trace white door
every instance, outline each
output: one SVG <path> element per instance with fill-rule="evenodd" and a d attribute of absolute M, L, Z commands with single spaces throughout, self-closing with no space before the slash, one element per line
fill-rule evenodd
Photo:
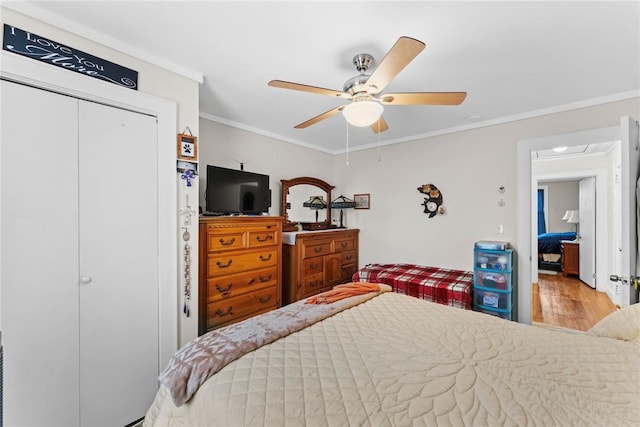
<path fill-rule="evenodd" d="M 579 276 L 582 281 L 594 289 L 596 288 L 595 270 L 596 262 L 595 252 L 596 238 L 596 200 L 597 196 L 596 191 L 596 177 L 590 177 L 580 180 L 579 185 L 579 246 L 580 250 L 579 255 Z"/>
<path fill-rule="evenodd" d="M 636 270 L 638 249 L 637 228 L 637 221 L 636 184 L 638 180 L 639 172 L 640 154 L 638 148 L 639 141 L 638 122 L 629 117 L 623 117 L 621 121 L 621 150 L 622 154 L 621 171 L 622 205 L 621 214 L 622 218 L 621 225 L 621 271 L 613 273 L 621 276 L 620 293 L 621 297 L 619 303 L 622 307 L 638 302 L 638 293 L 631 282 L 632 278 L 640 273 Z"/>
<path fill-rule="evenodd" d="M 1 220 L 1 324 L 5 360 L 4 379 L 4 421 L 6 425 L 63 426 L 85 425 L 122 426 L 141 418 L 150 404 L 157 389 L 158 361 L 158 178 L 155 118 L 2 81 Z"/>
<path fill-rule="evenodd" d="M 621 174 L 621 165 L 618 161 L 614 166 L 613 201 L 612 211 L 613 227 L 612 251 L 613 269 L 608 272 L 616 277 L 620 275 L 622 271 L 622 239 L 621 224 L 622 220 L 621 209 L 622 209 L 621 194 L 622 181 Z M 617 281 L 610 282 L 610 295 L 613 295 L 613 303 L 621 305 L 621 295 L 620 290 L 621 282 Z"/>
<path fill-rule="evenodd" d="M 78 222 L 77 197 L 78 191 L 77 100 L 2 80 L 0 97 L 2 118 L 1 135 L 1 247 L 0 251 L 1 325 L 4 356 L 4 425 L 55 426 L 79 426 L 78 355 Z"/>
<path fill-rule="evenodd" d="M 159 333 L 158 328 L 158 228 L 156 118 L 85 101 L 79 101 L 79 174 L 80 178 L 79 195 L 80 277 L 80 335 L 80 425 L 124 426 L 144 416 L 157 390 Z"/>

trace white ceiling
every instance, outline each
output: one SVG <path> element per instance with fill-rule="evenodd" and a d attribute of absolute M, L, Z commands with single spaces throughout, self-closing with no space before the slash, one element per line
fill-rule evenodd
<path fill-rule="evenodd" d="M 328 96 L 267 87 L 269 80 L 278 79 L 341 90 L 344 81 L 358 74 L 351 63 L 353 55 L 369 52 L 379 62 L 400 36 L 407 35 L 425 42 L 428 47 L 389 84 L 383 92 L 434 91 L 465 91 L 469 94 L 461 106 L 386 106 L 384 116 L 390 128 L 380 136 L 382 144 L 406 141 L 424 136 L 517 119 L 607 101 L 625 99 L 640 94 L 640 9 L 638 1 L 616 2 L 428 2 L 354 1 L 283 2 L 211 1 L 66 2 L 50 1 L 28 4 L 29 10 L 45 11 L 46 20 L 152 62 L 169 65 L 186 76 L 204 76 L 200 91 L 200 113 L 205 118 L 333 153 L 344 151 L 347 141 L 347 126 L 341 114 L 299 131 L 293 126 L 345 102 Z M 349 148 L 355 149 L 378 144 L 378 137 L 368 128 L 348 128 Z"/>
<path fill-rule="evenodd" d="M 578 156 L 590 155 L 605 155 L 615 148 L 615 146 L 620 143 L 614 141 L 612 142 L 605 142 L 593 144 L 589 144 L 570 146 L 560 146 L 553 149 L 543 150 L 536 151 L 532 153 L 532 159 L 534 160 L 565 159 Z"/>

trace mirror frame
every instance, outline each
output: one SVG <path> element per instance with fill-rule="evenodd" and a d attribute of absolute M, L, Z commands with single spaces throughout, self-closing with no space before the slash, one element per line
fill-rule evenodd
<path fill-rule="evenodd" d="M 326 220 L 321 222 L 316 223 L 316 229 L 326 229 L 331 227 L 331 192 L 335 187 L 320 179 L 311 177 L 299 177 L 291 180 L 281 179 L 282 188 L 281 199 L 281 214 L 284 218 L 284 224 L 283 231 L 298 231 L 297 222 L 289 221 L 287 210 L 287 201 L 290 187 L 304 184 L 317 187 L 326 192 L 327 207 Z"/>

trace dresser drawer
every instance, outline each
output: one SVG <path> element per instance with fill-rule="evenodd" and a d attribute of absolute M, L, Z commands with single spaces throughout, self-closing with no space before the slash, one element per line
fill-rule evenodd
<path fill-rule="evenodd" d="M 276 286 L 278 283 L 278 272 L 276 267 L 259 270 L 249 272 L 211 278 L 207 280 L 207 302 L 211 302 L 226 299 L 233 298 L 244 293 L 253 292 L 257 289 L 270 286 Z"/>
<path fill-rule="evenodd" d="M 358 256 L 357 251 L 344 251 L 346 252 L 342 252 L 342 264 L 348 264 L 355 263 L 357 262 L 357 258 Z"/>
<path fill-rule="evenodd" d="M 337 240 L 335 242 L 335 250 L 336 252 L 343 251 L 352 251 L 356 248 L 355 240 L 351 238 L 347 239 L 343 239 Z"/>
<path fill-rule="evenodd" d="M 277 244 L 277 229 L 267 229 L 263 231 L 252 231 L 248 232 L 248 247 L 261 247 L 266 246 L 273 245 Z"/>
<path fill-rule="evenodd" d="M 207 304 L 207 310 L 206 325 L 207 329 L 221 326 L 227 323 L 239 320 L 254 314 L 257 312 L 268 311 L 277 308 L 278 304 L 278 295 L 276 286 L 272 286 L 247 293 L 245 293 L 233 298 L 225 299 L 213 302 Z"/>
<path fill-rule="evenodd" d="M 318 274 L 323 272 L 323 257 L 319 256 L 319 257 L 308 258 L 303 261 L 303 276 Z"/>
<path fill-rule="evenodd" d="M 313 244 L 305 244 L 303 254 L 304 252 L 304 258 L 319 256 L 332 253 L 332 247 L 330 239 L 329 241 L 313 242 Z"/>
<path fill-rule="evenodd" d="M 325 287 L 323 273 L 316 274 L 306 275 L 302 278 L 302 286 L 301 293 L 302 297 L 313 295 L 323 291 Z M 332 287 L 327 287 L 330 289 Z"/>
<path fill-rule="evenodd" d="M 354 273 L 358 270 L 357 264 L 353 263 L 354 264 L 342 264 L 340 272 L 340 276 L 343 282 L 352 282 L 352 278 Z"/>
<path fill-rule="evenodd" d="M 221 254 L 218 255 L 214 254 L 209 256 L 207 262 L 207 277 L 214 277 L 242 272 L 255 269 L 277 266 L 278 262 L 278 247 L 266 247 L 262 250 L 246 251 L 237 253 Z"/>
<path fill-rule="evenodd" d="M 239 249 L 245 248 L 244 239 L 245 233 L 238 231 L 230 231 L 226 233 L 214 232 L 209 231 L 207 234 L 208 252 L 215 252 Z"/>

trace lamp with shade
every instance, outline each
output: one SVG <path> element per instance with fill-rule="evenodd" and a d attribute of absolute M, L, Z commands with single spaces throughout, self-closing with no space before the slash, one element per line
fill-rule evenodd
<path fill-rule="evenodd" d="M 578 232 L 579 222 L 579 211 L 577 210 L 567 210 L 562 218 L 562 220 L 566 221 L 569 224 L 575 224 L 576 228 L 576 240 L 580 239 L 579 238 Z"/>
<path fill-rule="evenodd" d="M 331 203 L 331 209 L 335 208 L 340 209 L 340 224 L 339 228 L 345 228 L 343 225 L 343 209 L 348 208 L 354 208 L 356 203 L 352 200 L 342 195 L 341 195 L 335 199 Z"/>
<path fill-rule="evenodd" d="M 308 200 L 303 203 L 303 207 L 308 207 L 315 211 L 315 221 L 317 224 L 319 217 L 319 212 L 317 212 L 321 209 L 325 209 L 327 207 L 327 203 L 324 200 L 322 196 L 311 196 L 309 200 Z"/>

